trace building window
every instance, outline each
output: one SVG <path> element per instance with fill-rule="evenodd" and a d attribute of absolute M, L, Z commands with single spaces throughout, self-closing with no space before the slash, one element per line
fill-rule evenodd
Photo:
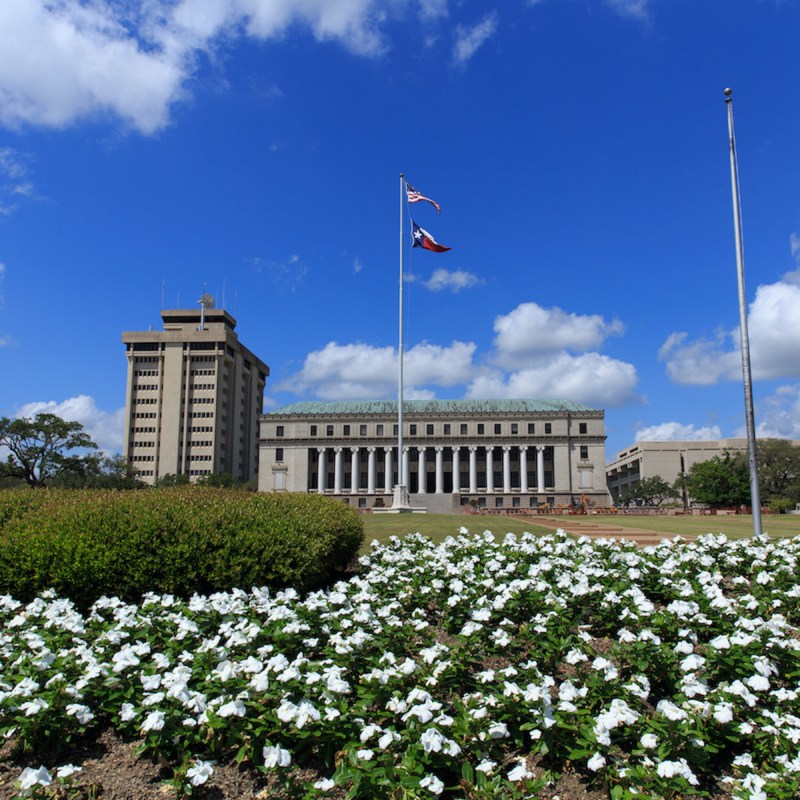
<path fill-rule="evenodd" d="M 326 428 L 326 436 L 331 437 L 334 435 L 334 426 L 332 425 L 327 425 Z"/>
<path fill-rule="evenodd" d="M 351 430 L 351 426 L 347 424 L 346 423 L 343 427 L 343 436 L 350 436 Z"/>
<path fill-rule="evenodd" d="M 580 445 L 580 460 L 588 460 L 589 456 L 589 448 L 585 445 Z"/>
<path fill-rule="evenodd" d="M 477 431 L 478 435 L 483 435 L 485 432 L 485 426 L 482 422 L 477 425 Z"/>
<path fill-rule="evenodd" d="M 409 431 L 410 435 L 417 435 L 417 425 L 415 424 L 411 424 L 409 428 Z"/>
<path fill-rule="evenodd" d="M 284 435 L 284 427 L 283 425 L 279 425 L 277 426 L 276 427 L 276 437 L 283 437 Z"/>
<path fill-rule="evenodd" d="M 276 448 L 275 453 L 275 458 L 276 462 L 282 462 L 283 460 L 283 455 L 284 453 L 283 448 Z"/>
<path fill-rule="evenodd" d="M 432 424 L 427 424 L 426 427 L 426 435 L 431 436 L 434 434 L 434 425 Z"/>
<path fill-rule="evenodd" d="M 527 431 L 529 435 L 533 435 L 535 432 L 535 423 L 528 423 L 527 426 Z"/>
<path fill-rule="evenodd" d="M 317 425 L 311 425 L 310 428 L 310 436 L 315 437 L 317 436 Z"/>
<path fill-rule="evenodd" d="M 449 436 L 451 433 L 451 425 L 447 423 L 445 423 L 443 427 L 443 429 L 444 435 Z"/>
<path fill-rule="evenodd" d="M 547 434 L 551 434 L 552 432 L 552 424 L 548 422 L 544 424 L 544 433 Z"/>
<path fill-rule="evenodd" d="M 394 424 L 393 427 L 393 435 L 396 436 L 398 435 L 398 424 Z"/>
<path fill-rule="evenodd" d="M 587 429 L 587 423 L 583 422 L 579 424 L 579 433 L 582 434 L 587 434 L 588 430 Z"/>
<path fill-rule="evenodd" d="M 366 436 L 367 434 L 367 425 L 365 424 L 360 424 L 359 427 L 359 435 L 362 436 Z"/>
<path fill-rule="evenodd" d="M 494 426 L 494 434 L 496 435 L 500 435 L 502 431 L 502 428 L 500 423 L 495 423 Z"/>
<path fill-rule="evenodd" d="M 384 425 L 382 424 L 377 424 L 376 427 L 376 435 L 381 436 L 385 435 L 384 434 Z"/>
<path fill-rule="evenodd" d="M 511 434 L 514 435 L 518 434 L 518 424 L 516 423 L 511 423 Z"/>
<path fill-rule="evenodd" d="M 463 435 L 467 435 L 468 431 L 468 426 L 465 422 L 460 425 L 460 434 Z"/>

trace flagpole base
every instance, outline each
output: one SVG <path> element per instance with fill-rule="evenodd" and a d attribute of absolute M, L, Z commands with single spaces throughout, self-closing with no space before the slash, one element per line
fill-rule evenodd
<path fill-rule="evenodd" d="M 391 513 L 395 514 L 404 513 L 427 513 L 426 507 L 417 507 L 411 506 L 408 489 L 405 485 L 399 484 L 394 486 L 393 493 L 393 502 L 391 507 L 381 508 L 373 508 L 372 513 Z"/>

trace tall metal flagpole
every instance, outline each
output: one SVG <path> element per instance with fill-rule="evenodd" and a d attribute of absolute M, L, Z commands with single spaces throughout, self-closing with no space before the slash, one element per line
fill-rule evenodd
<path fill-rule="evenodd" d="M 762 532 L 761 507 L 757 459 L 752 390 L 746 298 L 744 274 L 744 263 L 741 222 L 740 198 L 732 103 L 732 90 L 728 88 L 724 91 L 727 110 L 730 152 L 731 179 L 736 250 L 740 323 L 740 344 L 742 356 L 742 364 L 750 476 L 751 502 L 753 517 L 753 536 L 760 536 Z"/>
<path fill-rule="evenodd" d="M 405 486 L 404 482 L 405 470 L 403 451 L 403 366 L 404 356 L 403 333 L 403 302 L 404 234 L 403 213 L 404 187 L 404 175 L 400 172 L 399 235 L 399 310 L 398 377 L 398 485 L 400 497 L 395 496 L 395 503 L 405 504 Z"/>

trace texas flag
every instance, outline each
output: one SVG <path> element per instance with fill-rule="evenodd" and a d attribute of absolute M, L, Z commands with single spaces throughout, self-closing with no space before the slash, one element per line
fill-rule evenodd
<path fill-rule="evenodd" d="M 412 220 L 412 225 L 413 247 L 421 247 L 433 252 L 443 252 L 451 250 L 451 248 L 438 244 L 431 234 L 420 227 Z"/>

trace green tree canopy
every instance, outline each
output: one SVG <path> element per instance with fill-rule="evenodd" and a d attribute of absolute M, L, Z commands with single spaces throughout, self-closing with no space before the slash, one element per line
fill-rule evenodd
<path fill-rule="evenodd" d="M 693 500 L 709 505 L 713 508 L 732 507 L 750 504 L 750 489 L 749 470 L 746 454 L 734 454 L 726 451 L 720 456 L 716 456 L 706 461 L 692 464 L 687 479 L 687 488 Z"/>
<path fill-rule="evenodd" d="M 646 505 L 659 506 L 667 500 L 675 497 L 674 488 L 659 475 L 653 475 L 655 476 L 643 478 L 633 485 L 627 494 L 622 498 L 622 502 L 626 504 L 633 502 L 640 502 Z"/>
<path fill-rule="evenodd" d="M 758 471 L 761 496 L 767 503 L 779 498 L 790 501 L 789 507 L 800 501 L 800 447 L 794 445 L 790 440 L 780 439 L 764 439 L 758 441 Z"/>
<path fill-rule="evenodd" d="M 92 455 L 76 455 L 71 451 L 85 449 L 96 449 L 96 445 L 85 431 L 81 423 L 74 421 L 66 421 L 51 413 L 39 413 L 33 418 L 10 419 L 6 417 L 0 418 L 0 445 L 8 449 L 8 460 L 0 465 L 0 472 L 3 476 L 21 479 L 34 487 L 46 485 L 52 478 L 66 471 L 83 472 L 91 468 Z"/>

